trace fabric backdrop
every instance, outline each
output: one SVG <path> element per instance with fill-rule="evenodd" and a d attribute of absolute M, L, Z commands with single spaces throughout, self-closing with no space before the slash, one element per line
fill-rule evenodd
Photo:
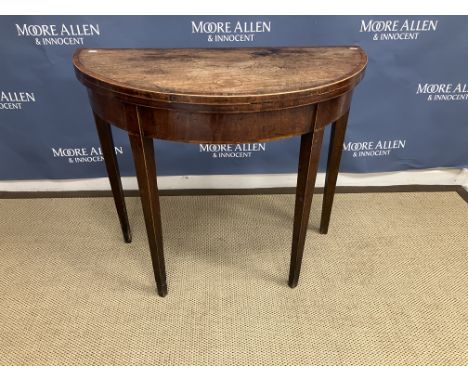
<path fill-rule="evenodd" d="M 85 88 L 76 80 L 71 61 L 74 50 L 81 47 L 154 47 L 159 48 L 182 47 L 214 47 L 342 45 L 358 44 L 368 52 L 369 60 L 365 78 L 355 91 L 345 143 L 341 171 L 358 173 L 393 171 L 439 167 L 468 167 L 468 17 L 434 16 L 214 16 L 1 16 L 0 21 L 0 132 L 0 180 L 92 178 L 106 176 Z M 219 148 L 202 145 L 155 141 L 159 175 L 270 173 L 291 173 L 297 171 L 298 137 L 259 145 L 245 145 L 241 149 L 220 153 Z M 124 131 L 114 128 L 114 138 L 122 175 L 134 175 L 128 139 Z M 328 131 L 324 141 L 323 151 L 328 148 Z M 326 155 L 322 154 L 321 167 L 323 171 Z"/>

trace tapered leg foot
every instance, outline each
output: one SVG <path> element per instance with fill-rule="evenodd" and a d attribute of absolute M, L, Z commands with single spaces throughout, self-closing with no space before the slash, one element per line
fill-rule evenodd
<path fill-rule="evenodd" d="M 297 279 L 293 279 L 292 280 L 291 275 L 288 281 L 288 286 L 293 289 L 298 285 L 298 277 Z"/>
<path fill-rule="evenodd" d="M 320 226 L 320 234 L 327 234 L 329 226 L 330 219 L 339 168 L 343 146 L 349 111 L 333 124 L 331 133 L 326 175 L 324 192 L 322 206 L 322 210 Z"/>
<path fill-rule="evenodd" d="M 320 234 L 327 234 L 328 232 L 328 227 L 324 227 L 320 226 L 319 231 Z"/>
<path fill-rule="evenodd" d="M 129 227 L 127 228 L 129 229 L 123 232 L 124 237 L 124 241 L 127 243 L 131 243 L 132 241 L 132 235 Z"/>
<path fill-rule="evenodd" d="M 110 124 L 100 118 L 97 114 L 93 113 L 101 147 L 109 179 L 114 200 L 124 238 L 126 243 L 131 243 L 132 238 L 125 202 L 121 181 L 120 173 L 115 151 Z"/>
<path fill-rule="evenodd" d="M 149 244 L 152 263 L 157 289 L 159 296 L 163 297 L 167 295 L 167 287 L 162 235 L 160 210 L 159 197 L 157 185 L 156 168 L 154 153 L 153 139 L 138 135 L 129 135 L 133 155 L 134 159 L 141 200 Z"/>
<path fill-rule="evenodd" d="M 288 285 L 292 288 L 297 287 L 300 272 L 309 217 L 318 166 L 323 135 L 323 127 L 317 129 L 313 132 L 302 135 L 300 148 L 298 172 L 294 218 L 293 235 L 290 268 Z"/>
<path fill-rule="evenodd" d="M 157 292 L 160 297 L 164 297 L 166 296 L 168 292 L 166 283 L 165 285 L 163 285 L 157 288 Z"/>

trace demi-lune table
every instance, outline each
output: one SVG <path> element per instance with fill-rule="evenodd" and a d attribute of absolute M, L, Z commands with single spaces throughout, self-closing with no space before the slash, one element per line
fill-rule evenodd
<path fill-rule="evenodd" d="M 77 77 L 87 88 L 108 175 L 125 242 L 131 242 L 131 234 L 110 125 L 114 125 L 128 132 L 134 160 L 158 294 L 164 297 L 167 293 L 167 287 L 153 139 L 195 143 L 245 143 L 267 141 L 301 135 L 289 279 L 291 289 L 297 286 L 300 271 L 324 128 L 332 123 L 331 140 L 328 159 L 320 228 L 321 233 L 327 234 L 353 89 L 363 77 L 367 62 L 367 55 L 359 46 L 335 46 L 331 47 L 203 49 L 78 49 L 72 58 Z"/>

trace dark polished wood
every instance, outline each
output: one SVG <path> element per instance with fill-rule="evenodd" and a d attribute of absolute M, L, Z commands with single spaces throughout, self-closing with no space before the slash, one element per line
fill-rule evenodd
<path fill-rule="evenodd" d="M 367 61 L 366 53 L 358 46 L 336 46 L 330 47 L 213 49 L 77 49 L 73 58 L 77 78 L 86 86 L 97 125 L 112 124 L 127 131 L 130 138 L 141 196 L 158 293 L 162 296 L 167 293 L 157 181 L 152 138 L 193 143 L 240 143 L 267 141 L 301 135 L 301 144 L 295 209 L 289 285 L 294 288 L 298 282 L 324 127 L 334 122 L 328 165 L 326 191 L 320 231 L 326 232 L 331 210 L 346 123 L 353 90 L 363 77 Z M 104 154 L 110 178 L 118 176 L 115 158 Z M 122 211 L 122 192 L 118 185 L 112 188 L 118 211 Z M 101 139 L 109 146 L 110 130 L 98 127 L 103 135 Z"/>
<path fill-rule="evenodd" d="M 158 106 L 168 109 L 194 111 L 231 112 L 273 110 L 312 104 L 336 97 L 352 89 L 362 78 L 367 61 L 367 56 L 361 48 L 356 46 L 336 46 L 330 47 L 272 48 L 162 49 L 77 49 L 73 59 L 79 80 L 91 88 L 111 92 L 121 100 L 141 105 Z"/>
<path fill-rule="evenodd" d="M 122 186 L 119 168 L 117 159 L 110 125 L 93 112 L 101 148 L 105 163 L 107 172 L 111 187 L 116 208 L 123 234 L 125 242 L 130 243 L 132 239 L 131 234 Z"/>
<path fill-rule="evenodd" d="M 329 152 L 328 156 L 327 167 L 324 190 L 322 205 L 322 210 L 320 226 L 320 233 L 327 234 L 329 226 L 330 219 L 336 184 L 341 158 L 341 157 L 349 113 L 349 111 L 332 124 Z"/>
<path fill-rule="evenodd" d="M 134 135 L 130 134 L 129 136 L 135 164 L 137 178 L 143 210 L 151 256 L 158 294 L 163 297 L 167 294 L 167 287 L 162 234 L 162 227 L 160 213 L 160 208 L 156 174 L 156 166 L 155 162 L 153 140 L 141 135 Z"/>
<path fill-rule="evenodd" d="M 311 205 L 319 161 L 323 135 L 323 127 L 317 129 L 312 132 L 302 135 L 301 140 L 296 191 L 296 195 L 294 217 L 292 246 L 289 279 L 288 283 L 291 288 L 297 287 L 300 271 L 307 230 Z"/>

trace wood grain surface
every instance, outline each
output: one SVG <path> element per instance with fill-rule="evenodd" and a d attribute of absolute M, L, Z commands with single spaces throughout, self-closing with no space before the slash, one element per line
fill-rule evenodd
<path fill-rule="evenodd" d="M 73 59 L 78 78 L 88 86 L 96 86 L 122 94 L 148 99 L 172 102 L 204 104 L 233 104 L 247 102 L 271 102 L 280 97 L 302 99 L 301 104 L 306 104 L 308 96 L 312 104 L 320 94 L 322 101 L 327 93 L 333 95 L 344 93 L 355 86 L 362 76 L 367 62 L 367 56 L 361 48 L 356 46 L 336 46 L 332 47 L 272 48 L 208 49 L 77 49 Z"/>

